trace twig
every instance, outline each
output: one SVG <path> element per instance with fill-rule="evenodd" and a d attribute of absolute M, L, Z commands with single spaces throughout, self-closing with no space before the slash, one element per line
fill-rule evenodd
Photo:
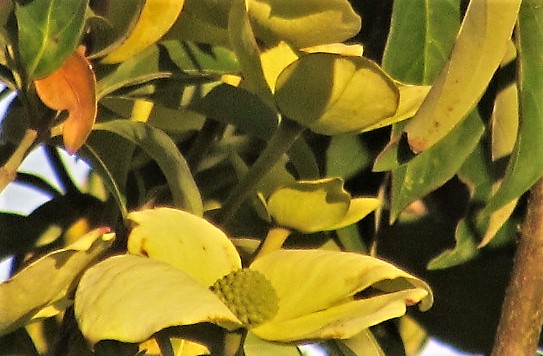
<path fill-rule="evenodd" d="M 23 138 L 4 166 L 0 167 L 0 192 L 10 183 L 16 178 L 17 170 L 22 162 L 26 156 L 27 152 L 32 146 L 36 139 L 38 134 L 36 130 L 27 129 L 24 134 Z"/>
<path fill-rule="evenodd" d="M 525 220 L 522 226 L 520 239 L 517 249 L 510 281 L 505 296 L 500 320 L 492 353 L 493 356 L 528 355 L 535 355 L 543 323 L 543 177 L 532 187 Z"/>

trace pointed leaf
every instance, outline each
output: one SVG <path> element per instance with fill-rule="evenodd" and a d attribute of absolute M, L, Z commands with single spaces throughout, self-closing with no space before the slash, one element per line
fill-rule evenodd
<path fill-rule="evenodd" d="M 332 135 L 343 133 L 358 132 L 391 116 L 396 112 L 399 102 L 399 90 L 390 78 L 373 62 L 363 57 L 346 56 L 324 53 L 315 53 L 302 56 L 282 71 L 277 80 L 275 96 L 278 107 L 284 115 L 317 133 Z"/>
<path fill-rule="evenodd" d="M 128 36 L 119 47 L 110 52 L 103 60 L 104 63 L 118 63 L 130 58 L 147 47 L 157 42 L 173 25 L 181 12 L 184 4 L 184 0 L 146 0 L 144 4 L 143 8 L 135 25 Z"/>
<path fill-rule="evenodd" d="M 241 260 L 234 246 L 222 231 L 204 219 L 177 209 L 165 208 L 157 208 L 148 210 L 135 211 L 128 214 L 127 218 L 132 224 L 132 229 L 128 238 L 128 251 L 133 254 L 145 256 L 165 262 L 183 271 L 195 280 L 206 286 L 210 286 L 218 279 L 241 267 Z"/>
<path fill-rule="evenodd" d="M 500 0 L 484 0 L 470 2 L 449 61 L 434 83 L 427 98 L 415 116 L 407 125 L 405 129 L 407 133 L 409 144 L 415 153 L 429 148 L 441 139 L 466 117 L 469 112 L 473 109 L 482 95 L 503 57 L 516 20 L 521 1 L 515 0 L 505 2 Z"/>
<path fill-rule="evenodd" d="M 113 241 L 114 234 L 105 233 L 109 230 L 102 228 L 93 231 L 82 237 L 72 244 L 64 249 L 54 251 L 46 255 L 27 266 L 8 280 L 0 285 L 0 300 L 4 301 L 0 305 L 0 335 L 6 334 L 25 325 L 35 318 L 56 315 L 71 304 L 70 296 L 77 284 L 79 277 L 83 270 L 110 247 Z"/>
<path fill-rule="evenodd" d="M 543 16 L 543 8 L 531 2 L 524 2 L 519 16 L 518 33 L 518 54 L 520 62 L 519 95 L 520 110 L 519 114 L 521 118 L 519 129 L 518 138 L 503 180 L 500 187 L 489 204 L 485 209 L 485 213 L 490 213 L 526 192 L 543 174 L 543 163 L 534 158 L 543 154 L 543 142 L 541 138 L 543 134 L 543 105 L 539 99 L 543 94 L 543 69 L 539 63 L 543 50 L 538 44 L 543 40 L 543 32 L 540 25 L 540 21 Z"/>
<path fill-rule="evenodd" d="M 120 136 L 133 143 L 141 147 L 150 157 L 154 159 L 163 171 L 171 189 L 173 198 L 175 204 L 196 215 L 203 215 L 203 207 L 199 191 L 187 163 L 170 137 L 162 131 L 140 122 L 135 122 L 127 120 L 114 120 L 109 122 L 95 125 L 95 130 L 105 130 Z"/>
<path fill-rule="evenodd" d="M 46 77 L 35 81 L 36 90 L 38 95 L 45 105 L 55 110 L 67 110 L 70 114 L 64 123 L 63 132 L 64 144 L 68 152 L 75 153 L 84 143 L 88 137 L 92 129 L 97 113 L 96 80 L 94 73 L 88 61 L 83 54 L 76 51 L 69 57 L 60 68 Z"/>
<path fill-rule="evenodd" d="M 326 1 L 314 0 L 298 0 L 296 6 L 280 0 L 249 0 L 249 14 L 258 38 L 269 44 L 285 41 L 297 48 L 301 48 L 330 43 L 343 42 L 353 37 L 360 31 L 361 19 L 354 11 L 350 3 L 346 0 L 330 0 Z"/>
<path fill-rule="evenodd" d="M 372 257 L 352 253 L 318 250 L 279 250 L 267 254 L 253 262 L 250 267 L 263 273 L 276 290 L 279 300 L 279 310 L 276 316 L 270 321 L 252 329 L 256 336 L 270 340 L 285 341 L 330 338 L 349 338 L 369 327 L 385 320 L 403 315 L 406 311 L 406 306 L 421 302 L 420 309 L 425 310 L 432 305 L 432 297 L 429 287 L 422 281 L 388 263 Z M 383 292 L 363 296 L 364 291 L 371 287 Z M 355 295 L 361 292 L 360 299 Z"/>
<path fill-rule="evenodd" d="M 166 263 L 148 258 L 131 255 L 121 255 L 106 259 L 91 268 L 83 275 L 75 296 L 75 314 L 81 330 L 87 341 L 93 345 L 102 340 L 115 340 L 132 343 L 141 342 L 148 339 L 156 332 L 167 327 L 208 322 L 214 323 L 232 330 L 242 325 L 232 312 L 207 287 L 194 280 L 178 269 Z"/>
<path fill-rule="evenodd" d="M 430 84 L 442 68 L 450 53 L 460 25 L 461 11 L 461 3 L 456 0 L 395 0 L 393 4 L 392 16 L 389 35 L 383 57 L 382 67 L 395 79 L 409 84 Z"/>
<path fill-rule="evenodd" d="M 16 9 L 15 13 L 17 18 L 19 46 L 19 53 L 26 71 L 27 79 L 31 80 L 47 76 L 60 67 L 64 62 L 76 49 L 80 42 L 85 21 L 85 15 L 89 0 L 34 0 L 30 1 L 16 2 Z"/>
<path fill-rule="evenodd" d="M 356 223 L 369 214 L 379 208 L 382 204 L 381 200 L 374 198 L 354 198 L 350 200 L 349 207 L 344 217 L 337 223 L 330 228 L 330 230 L 335 230 L 343 228 Z"/>

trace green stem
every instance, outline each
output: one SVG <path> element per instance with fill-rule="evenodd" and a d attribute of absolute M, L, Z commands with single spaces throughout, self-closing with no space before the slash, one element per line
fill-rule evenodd
<path fill-rule="evenodd" d="M 247 173 L 238 183 L 234 188 L 224 203 L 222 208 L 216 220 L 223 224 L 229 221 L 247 197 L 255 191 L 257 185 L 260 181 L 272 168 L 288 150 L 300 135 L 304 129 L 303 127 L 293 121 L 287 119 L 283 119 L 271 138 L 264 150 Z"/>
<path fill-rule="evenodd" d="M 279 227 L 275 227 L 270 229 L 266 237 L 262 243 L 254 259 L 257 259 L 271 252 L 281 249 L 283 245 L 291 233 L 291 230 L 285 228 Z"/>

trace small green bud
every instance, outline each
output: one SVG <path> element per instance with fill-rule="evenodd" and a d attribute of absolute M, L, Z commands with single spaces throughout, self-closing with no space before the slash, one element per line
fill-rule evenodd
<path fill-rule="evenodd" d="M 214 283 L 211 289 L 221 300 L 238 318 L 242 323 L 248 327 L 252 327 L 263 323 L 274 317 L 278 310 L 278 297 L 270 282 L 265 277 L 262 273 L 249 269 L 239 269 L 221 278 Z"/>

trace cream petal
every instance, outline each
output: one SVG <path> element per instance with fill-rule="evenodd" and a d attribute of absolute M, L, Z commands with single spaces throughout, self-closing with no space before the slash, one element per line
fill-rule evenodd
<path fill-rule="evenodd" d="M 398 268 L 391 264 L 373 257 L 354 253 L 319 250 L 279 250 L 267 254 L 253 262 L 250 267 L 263 273 L 275 289 L 279 299 L 279 310 L 272 322 L 286 321 L 330 308 L 351 299 L 355 294 L 372 286 L 386 293 L 390 293 L 405 290 L 419 290 L 423 295 L 415 303 L 421 301 L 421 309 L 428 309 L 432 302 L 432 297 L 430 289 L 424 282 Z"/>
<path fill-rule="evenodd" d="M 180 210 L 166 207 L 130 212 L 127 219 L 132 222 L 133 228 L 128 238 L 128 251 L 132 254 L 145 256 L 166 262 L 182 270 L 193 278 L 207 286 L 211 285 L 218 279 L 234 270 L 241 268 L 241 260 L 234 246 L 225 234 L 219 229 L 204 219 Z"/>
<path fill-rule="evenodd" d="M 211 322 L 232 330 L 240 327 L 241 323 L 231 311 L 206 287 L 171 265 L 157 260 L 131 255 L 122 255 L 109 258 L 88 269 L 81 279 L 75 298 L 75 313 L 80 329 L 87 340 L 93 345 L 99 341 L 109 339 L 132 343 L 146 340 L 159 330 L 170 326 L 194 324 L 204 322 Z"/>

